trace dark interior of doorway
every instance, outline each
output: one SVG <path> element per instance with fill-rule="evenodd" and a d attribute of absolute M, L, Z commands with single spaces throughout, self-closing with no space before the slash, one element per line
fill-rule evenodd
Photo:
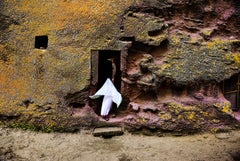
<path fill-rule="evenodd" d="M 240 108 L 240 75 L 238 74 L 236 75 L 235 75 L 228 79 L 224 81 L 223 86 L 223 93 L 225 98 L 229 101 L 230 101 L 232 110 L 236 112 L 238 112 Z"/>
<path fill-rule="evenodd" d="M 98 75 L 97 90 L 100 89 L 107 79 L 108 78 L 112 80 L 114 85 L 119 92 L 120 92 L 121 86 L 121 74 L 120 63 L 121 65 L 120 57 L 121 51 L 115 50 L 101 50 L 99 51 L 98 64 Z M 103 97 L 102 99 L 99 99 L 97 103 L 96 113 L 99 114 L 100 114 L 102 101 Z M 115 113 L 116 111 L 116 106 L 114 103 L 110 112 Z"/>
<path fill-rule="evenodd" d="M 114 82 L 113 83 L 118 90 L 120 90 L 121 86 L 121 80 L 120 63 L 120 51 L 114 50 L 100 50 L 99 53 L 98 73 L 98 78 L 97 89 L 101 88 L 101 87 L 105 82 L 107 78 L 110 78 L 112 81 L 114 78 Z M 114 65 L 116 69 L 115 75 L 113 72 L 114 68 L 113 65 Z"/>

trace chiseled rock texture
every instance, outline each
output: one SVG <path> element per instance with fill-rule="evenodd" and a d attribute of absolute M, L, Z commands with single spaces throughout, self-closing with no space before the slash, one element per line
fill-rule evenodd
<path fill-rule="evenodd" d="M 223 81 L 240 72 L 240 2 L 233 0 L 226 1 L 222 0 L 136 0 L 76 0 L 72 1 L 60 0 L 39 1 L 31 0 L 2 0 L 0 4 L 0 122 L 9 126 L 46 131 L 75 131 L 84 128 L 91 128 L 107 126 L 122 126 L 129 131 L 160 135 L 164 132 L 180 134 L 185 133 L 192 133 L 202 131 L 212 131 L 239 128 L 239 123 L 233 116 L 230 102 L 225 98 L 221 89 Z M 109 121 L 105 121 L 98 116 L 98 112 L 91 105 L 93 101 L 87 97 L 92 94 L 91 78 L 91 50 L 118 50 L 126 52 L 121 69 L 121 78 L 123 102 L 119 109 L 112 109 Z M 35 36 L 48 35 L 48 44 L 47 49 L 34 49 Z"/>

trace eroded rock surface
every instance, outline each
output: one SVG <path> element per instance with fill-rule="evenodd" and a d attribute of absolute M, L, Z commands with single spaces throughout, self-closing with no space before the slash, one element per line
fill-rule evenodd
<path fill-rule="evenodd" d="M 126 0 L 119 2 L 115 0 L 102 2 L 90 0 L 38 2 L 31 0 L 26 1 L 4 0 L 1 4 L 0 19 L 2 23 L 0 30 L 0 102 L 0 116 L 1 122 L 10 126 L 47 131 L 57 130 L 62 131 L 73 131 L 86 128 L 121 125 L 130 131 L 143 131 L 147 134 L 167 132 L 180 133 L 191 133 L 206 130 L 216 131 L 220 129 L 239 128 L 239 123 L 234 117 L 231 107 L 231 102 L 225 98 L 223 87 L 224 81 L 239 74 L 240 66 L 240 43 L 239 34 L 240 3 L 233 0 L 229 1 L 198 0 L 193 2 L 185 0 L 174 1 L 168 0 L 140 0 L 136 1 Z M 98 116 L 100 101 L 92 101 L 87 98 L 99 87 L 96 77 L 100 77 L 101 73 L 92 65 L 98 63 L 100 55 L 92 54 L 96 51 L 120 51 L 118 67 L 119 78 L 118 83 L 119 89 L 123 96 L 123 102 L 119 109 L 113 108 L 109 122 L 105 121 Z M 36 36 L 43 35 L 48 39 L 47 46 L 34 49 Z"/>

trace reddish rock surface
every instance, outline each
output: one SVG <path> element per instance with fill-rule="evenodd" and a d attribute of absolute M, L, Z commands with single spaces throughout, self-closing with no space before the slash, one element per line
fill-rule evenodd
<path fill-rule="evenodd" d="M 0 5 L 0 19 L 3 24 L 0 29 L 0 82 L 0 121 L 8 126 L 47 131 L 74 131 L 86 128 L 91 128 L 107 126 L 122 126 L 129 131 L 160 135 L 165 132 L 169 132 L 177 134 L 193 133 L 201 131 L 218 131 L 239 128 L 239 100 L 240 42 L 239 24 L 240 14 L 240 3 L 236 1 L 212 0 L 198 0 L 194 1 L 182 0 L 175 1 L 169 0 L 143 0 L 135 1 L 127 0 L 119 2 L 114 0 L 104 2 L 89 0 L 85 2 L 81 0 L 56 2 L 16 1 L 4 0 Z M 106 121 L 99 116 L 101 104 L 101 100 L 90 100 L 89 96 L 95 93 L 101 86 L 108 76 L 114 80 L 114 84 L 123 96 L 123 101 L 118 110 L 114 105 L 110 114 L 110 120 Z M 112 72 L 112 66 L 107 61 L 111 59 L 115 65 L 116 71 Z M 43 42 L 36 42 L 40 35 L 45 38 Z M 232 115 L 234 109 L 236 114 Z"/>

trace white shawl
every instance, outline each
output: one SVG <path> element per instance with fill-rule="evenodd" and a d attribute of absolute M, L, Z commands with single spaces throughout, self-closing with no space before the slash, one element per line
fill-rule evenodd
<path fill-rule="evenodd" d="M 119 93 L 115 87 L 112 82 L 108 77 L 104 84 L 93 96 L 88 96 L 92 99 L 95 99 L 100 97 L 103 96 L 104 96 L 101 109 L 101 115 L 104 116 L 108 115 L 109 112 L 111 108 L 113 102 L 117 104 L 117 108 L 121 104 L 122 98 L 121 94 Z"/>

